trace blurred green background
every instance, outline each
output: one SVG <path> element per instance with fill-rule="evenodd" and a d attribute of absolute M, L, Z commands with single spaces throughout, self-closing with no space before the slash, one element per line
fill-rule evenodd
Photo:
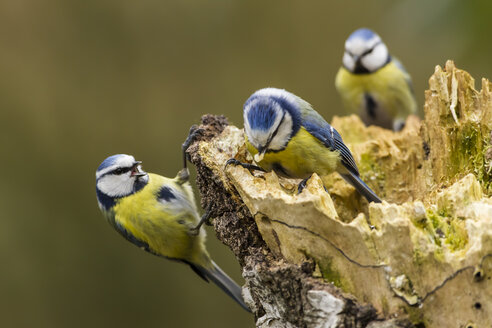
<path fill-rule="evenodd" d="M 192 124 L 197 123 L 203 113 L 223 114 L 242 127 L 242 104 L 254 90 L 268 86 L 285 88 L 308 100 L 326 118 L 344 113 L 334 89 L 334 78 L 342 57 L 344 40 L 356 27 L 371 27 L 380 34 L 392 53 L 399 57 L 412 75 L 420 108 L 427 82 L 436 64 L 443 65 L 446 59 L 454 59 L 459 67 L 468 70 L 475 78 L 492 77 L 491 53 L 492 7 L 489 1 L 432 0 L 325 1 L 142 0 L 138 1 L 118 0 L 13 0 L 0 2 L 0 133 L 2 181 L 0 185 L 0 326 L 6 327 L 254 327 L 253 318 L 212 285 L 204 283 L 187 267 L 146 254 L 117 235 L 101 217 L 95 198 L 95 170 L 103 159 L 114 153 L 128 153 L 143 161 L 145 170 L 171 176 L 180 168 L 180 145 Z M 216 261 L 236 280 L 241 281 L 240 268 L 227 248 L 219 243 L 209 229 L 209 248 Z"/>

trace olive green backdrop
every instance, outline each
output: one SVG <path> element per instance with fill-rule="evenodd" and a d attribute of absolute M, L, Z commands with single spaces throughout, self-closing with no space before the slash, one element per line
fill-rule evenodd
<path fill-rule="evenodd" d="M 356 27 L 371 27 L 380 34 L 393 54 L 399 57 L 412 75 L 420 108 L 423 103 L 423 92 L 435 66 L 450 58 L 477 78 L 492 77 L 491 6 L 489 1 L 433 0 L 339 1 L 131 0 L 5 0 L 0 3 L 0 220 L 0 326 L 5 327 L 253 327 L 254 319 L 213 286 L 205 283 L 186 267 L 146 254 L 117 235 L 102 218 L 96 204 L 94 173 L 101 161 L 113 153 L 128 153 L 143 161 L 145 170 L 171 176 L 180 168 L 180 146 L 191 124 L 197 123 L 203 113 L 224 114 L 242 127 L 242 104 L 254 90 L 268 86 L 285 88 L 308 100 L 327 119 L 344 113 L 332 84 L 342 56 L 344 40 Z M 237 280 L 241 282 L 240 269 L 228 249 L 216 241 L 213 231 L 209 231 L 209 248 L 216 261 Z"/>

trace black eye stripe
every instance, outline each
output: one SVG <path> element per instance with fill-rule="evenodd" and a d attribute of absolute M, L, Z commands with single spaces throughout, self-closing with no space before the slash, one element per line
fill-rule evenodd
<path fill-rule="evenodd" d="M 367 50 L 360 56 L 363 57 L 371 53 L 372 53 L 372 52 L 374 49 L 375 48 L 371 48 Z"/>
<path fill-rule="evenodd" d="M 382 41 L 378 41 L 380 42 L 375 43 L 371 48 L 367 50 L 363 53 L 360 56 L 360 58 L 364 57 L 366 55 L 371 53 L 375 48 L 377 46 L 382 43 Z M 346 49 L 345 51 L 352 57 L 356 56 L 354 55 L 356 54 L 351 53 L 350 51 Z"/>
<path fill-rule="evenodd" d="M 118 168 L 112 171 L 113 174 L 120 175 L 124 173 L 129 172 L 131 169 L 131 167 L 127 167 L 125 168 Z"/>
<path fill-rule="evenodd" d="M 373 47 L 364 52 L 361 56 L 362 57 L 368 54 L 372 53 L 372 52 L 375 48 L 377 46 L 383 42 L 380 41 L 378 42 L 377 43 L 373 45 Z"/>
<path fill-rule="evenodd" d="M 267 141 L 267 142 L 264 148 L 267 150 L 272 140 L 277 134 L 280 127 L 285 117 L 285 111 L 284 111 L 281 119 L 275 130 L 272 134 Z"/>

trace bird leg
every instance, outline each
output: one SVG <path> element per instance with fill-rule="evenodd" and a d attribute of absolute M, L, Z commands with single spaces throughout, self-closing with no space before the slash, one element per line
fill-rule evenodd
<path fill-rule="evenodd" d="M 306 178 L 301 181 L 298 186 L 298 194 L 300 194 L 306 186 L 307 182 L 311 177 L 312 176 L 310 176 Z"/>
<path fill-rule="evenodd" d="M 196 125 L 192 125 L 190 129 L 189 133 L 186 139 L 182 145 L 183 163 L 183 168 L 187 169 L 187 159 L 189 159 L 189 156 L 186 151 L 192 143 L 196 141 L 197 137 L 202 134 L 203 134 L 204 130 L 204 129 L 200 128 Z"/>
<path fill-rule="evenodd" d="M 177 179 L 177 183 L 181 185 L 189 181 L 189 178 L 190 174 L 188 168 L 184 167 L 186 168 L 181 169 L 178 173 L 176 179 Z"/>
<path fill-rule="evenodd" d="M 255 170 L 265 172 L 267 172 L 262 168 L 253 164 L 247 163 L 243 163 L 236 159 L 232 158 L 228 160 L 225 165 L 225 167 L 226 169 L 228 165 L 235 165 L 235 166 L 239 165 L 246 169 L 250 170 L 251 171 Z"/>
<path fill-rule="evenodd" d="M 205 213 L 202 216 L 198 224 L 194 227 L 189 230 L 189 234 L 193 236 L 197 236 L 199 233 L 201 227 L 204 223 L 209 224 L 209 220 L 211 216 L 212 212 L 212 205 L 210 204 L 207 209 Z"/>

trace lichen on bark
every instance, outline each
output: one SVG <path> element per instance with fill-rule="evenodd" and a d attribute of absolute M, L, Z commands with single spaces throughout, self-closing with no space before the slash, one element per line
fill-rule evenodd
<path fill-rule="evenodd" d="M 226 161 L 233 157 L 243 161 L 252 161 L 245 149 L 243 131 L 227 124 L 226 118 L 208 115 L 203 117 L 201 135 L 188 151 L 198 171 L 197 185 L 201 191 L 203 208 L 213 207 L 213 224 L 219 239 L 232 249 L 243 269 L 245 298 L 255 314 L 257 327 L 408 327 L 415 325 L 430 327 L 463 327 L 467 325 L 492 326 L 492 227 L 491 146 L 492 114 L 491 83 L 483 78 L 481 91 L 476 91 L 470 75 L 447 62 L 445 68 L 436 67 L 426 92 L 425 119 L 421 121 L 416 117 L 409 117 L 403 130 L 398 133 L 372 126 L 366 128 L 357 116 L 333 117 L 332 124 L 340 133 L 353 154 L 364 180 L 385 201 L 381 204 L 369 204 L 335 173 L 326 182 L 327 193 L 320 178 L 314 174 L 301 194 L 295 193 L 298 181 L 280 178 L 274 173 L 249 172 L 241 167 L 225 166 Z"/>

